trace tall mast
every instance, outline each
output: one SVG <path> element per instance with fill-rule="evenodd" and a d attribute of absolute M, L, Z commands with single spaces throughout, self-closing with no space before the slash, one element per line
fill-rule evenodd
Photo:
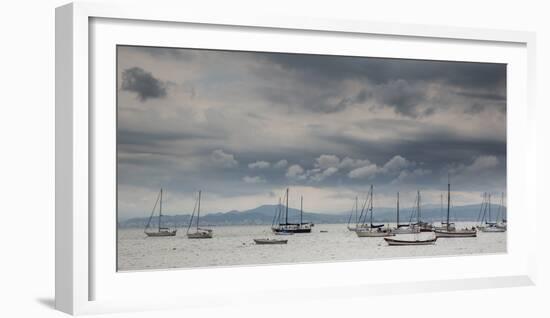
<path fill-rule="evenodd" d="M 300 225 L 302 224 L 303 206 L 303 196 L 301 196 L 300 214 Z"/>
<path fill-rule="evenodd" d="M 450 215 L 450 175 L 448 175 L 448 196 L 447 213 L 447 221 L 446 226 L 448 232 L 449 230 L 449 225 L 450 219 L 449 221 Z"/>
<path fill-rule="evenodd" d="M 491 195 L 489 192 L 488 197 L 488 220 L 489 220 L 488 222 L 491 222 Z M 487 223 L 487 221 L 485 222 Z"/>
<path fill-rule="evenodd" d="M 285 224 L 288 224 L 288 205 L 289 197 L 288 199 L 289 193 L 289 188 L 287 188 L 286 191 L 286 205 L 285 220 Z"/>
<path fill-rule="evenodd" d="M 197 231 L 199 227 L 200 210 L 201 194 L 201 190 L 199 190 L 198 204 L 197 219 Z"/>
<path fill-rule="evenodd" d="M 357 228 L 358 222 L 358 196 L 356 196 L 355 205 L 355 212 L 356 226 Z"/>
<path fill-rule="evenodd" d="M 417 190 L 417 223 L 420 227 L 421 217 L 421 213 L 420 202 L 421 198 L 420 196 L 420 192 L 421 191 Z"/>
<path fill-rule="evenodd" d="M 397 227 L 399 227 L 399 192 L 397 192 Z"/>
<path fill-rule="evenodd" d="M 373 221 L 373 186 L 371 183 L 371 192 L 370 213 L 371 211 L 370 216 L 370 223 L 372 229 Z"/>
<path fill-rule="evenodd" d="M 440 218 L 442 221 L 443 217 L 443 195 L 441 192 L 440 197 Z"/>
<path fill-rule="evenodd" d="M 161 229 L 161 225 L 162 211 L 162 198 L 163 190 L 161 187 L 160 192 L 160 200 L 159 215 L 159 219 L 158 230 L 160 233 Z"/>

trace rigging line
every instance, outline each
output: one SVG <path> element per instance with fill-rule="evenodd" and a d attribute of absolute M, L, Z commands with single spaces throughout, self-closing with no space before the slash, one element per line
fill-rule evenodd
<path fill-rule="evenodd" d="M 367 205 L 367 202 L 369 199 L 370 198 L 368 193 L 367 192 L 367 197 L 366 197 L 363 205 L 362 208 L 358 221 L 358 223 L 361 223 L 361 219 L 362 220 L 366 205 Z M 365 222 L 363 220 L 362 224 L 364 225 Z"/>
<path fill-rule="evenodd" d="M 187 233 L 189 233 L 189 231 L 192 225 L 192 220 L 193 222 L 194 215 L 196 211 L 198 200 L 197 202 L 197 197 L 195 200 L 195 204 L 193 210 L 189 223 L 187 230 Z"/>
<path fill-rule="evenodd" d="M 149 219 L 144 231 L 145 231 L 149 228 L 152 218 L 154 215 L 154 213 L 156 209 L 160 196 L 160 191 L 158 195 L 157 194 L 157 198 L 156 200 L 153 208 Z"/>

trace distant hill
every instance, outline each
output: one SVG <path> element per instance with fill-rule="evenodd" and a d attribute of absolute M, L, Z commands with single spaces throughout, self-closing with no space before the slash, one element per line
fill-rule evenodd
<path fill-rule="evenodd" d="M 209 213 L 205 215 L 201 215 L 201 225 L 258 225 L 271 224 L 276 210 L 277 205 L 263 205 L 250 210 L 240 211 L 233 210 L 228 212 Z M 347 223 L 349 218 L 349 212 L 329 214 L 325 213 L 303 212 L 303 222 L 312 222 L 316 224 L 329 223 Z M 453 207 L 451 210 L 451 219 L 454 221 L 476 221 L 478 217 L 480 209 L 480 204 Z M 429 222 L 440 221 L 442 217 L 446 217 L 446 210 L 441 213 L 440 207 L 436 207 L 432 205 L 421 206 L 422 220 Z M 396 216 L 395 208 L 375 208 L 373 218 L 375 222 L 395 222 Z M 190 214 L 180 214 L 176 215 L 163 215 L 163 225 L 172 226 L 176 225 L 178 227 L 187 226 L 190 219 Z M 149 217 L 141 217 L 119 221 L 119 228 L 141 228 L 145 226 Z M 298 209 L 289 208 L 289 222 L 299 222 L 300 213 Z M 400 220 L 405 223 L 408 222 L 411 208 L 402 208 L 400 214 Z M 490 206 L 494 217 L 499 206 L 494 204 Z M 155 223 L 158 219 L 154 218 L 152 223 Z"/>

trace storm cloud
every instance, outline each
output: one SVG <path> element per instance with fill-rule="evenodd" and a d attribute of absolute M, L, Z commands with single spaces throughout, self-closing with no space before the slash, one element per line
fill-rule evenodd
<path fill-rule="evenodd" d="M 450 174 L 453 185 L 453 204 L 478 203 L 480 192 L 500 192 L 506 189 L 506 65 L 498 64 L 295 54 L 247 52 L 120 46 L 118 50 L 118 130 L 117 134 L 118 164 L 119 215 L 126 217 L 146 215 L 159 187 L 168 191 L 166 213 L 186 213 L 193 205 L 196 190 L 203 190 L 205 213 L 247 209 L 275 203 L 286 187 L 291 187 L 291 205 L 303 194 L 306 211 L 339 212 L 347 210 L 355 196 L 362 197 L 372 183 L 376 189 L 376 202 L 381 206 L 393 206 L 396 191 L 400 191 L 405 207 L 421 189 L 424 202 L 437 204 Z"/>
<path fill-rule="evenodd" d="M 166 91 L 165 84 L 154 77 L 151 73 L 146 71 L 139 67 L 133 67 L 125 70 L 122 74 L 122 78 L 121 89 L 137 93 L 138 96 L 141 101 L 144 101 L 151 98 L 157 98 L 166 96 Z"/>

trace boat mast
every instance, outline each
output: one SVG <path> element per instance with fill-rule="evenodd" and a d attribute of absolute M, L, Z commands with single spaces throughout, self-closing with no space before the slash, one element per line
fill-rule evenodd
<path fill-rule="evenodd" d="M 162 198 L 163 190 L 161 187 L 160 192 L 160 200 L 159 215 L 159 219 L 158 230 L 160 233 L 161 229 L 161 225 L 162 211 Z"/>
<path fill-rule="evenodd" d="M 449 221 L 450 215 L 450 175 L 448 175 L 448 200 L 447 209 L 447 213 L 446 228 L 448 232 L 449 230 L 449 225 L 450 219 Z"/>
<path fill-rule="evenodd" d="M 359 226 L 359 219 L 357 217 L 357 213 L 359 209 L 359 203 L 358 201 L 359 199 L 356 195 L 355 198 L 355 227 L 356 229 L 358 224 Z"/>
<path fill-rule="evenodd" d="M 420 200 L 421 200 L 420 193 L 420 192 L 421 191 L 417 190 L 417 223 L 420 227 L 421 217 Z"/>
<path fill-rule="evenodd" d="M 201 190 L 199 190 L 198 204 L 197 217 L 197 232 L 199 228 L 200 209 L 201 194 Z"/>
<path fill-rule="evenodd" d="M 371 193 L 370 212 L 370 223 L 372 229 L 373 221 L 373 186 L 371 183 L 371 191 L 370 195 Z"/>
<path fill-rule="evenodd" d="M 397 192 L 397 227 L 399 227 L 399 192 Z"/>
<path fill-rule="evenodd" d="M 303 214 L 303 196 L 301 196 L 300 214 L 300 225 L 302 224 Z"/>
<path fill-rule="evenodd" d="M 489 217 L 488 219 L 490 224 L 491 222 L 491 195 L 489 192 L 489 202 L 488 200 L 489 208 Z M 487 221 L 484 222 L 487 223 Z"/>
<path fill-rule="evenodd" d="M 286 204 L 285 221 L 285 225 L 288 225 L 288 205 L 289 197 L 288 199 L 289 193 L 289 188 L 287 188 L 286 191 Z"/>

